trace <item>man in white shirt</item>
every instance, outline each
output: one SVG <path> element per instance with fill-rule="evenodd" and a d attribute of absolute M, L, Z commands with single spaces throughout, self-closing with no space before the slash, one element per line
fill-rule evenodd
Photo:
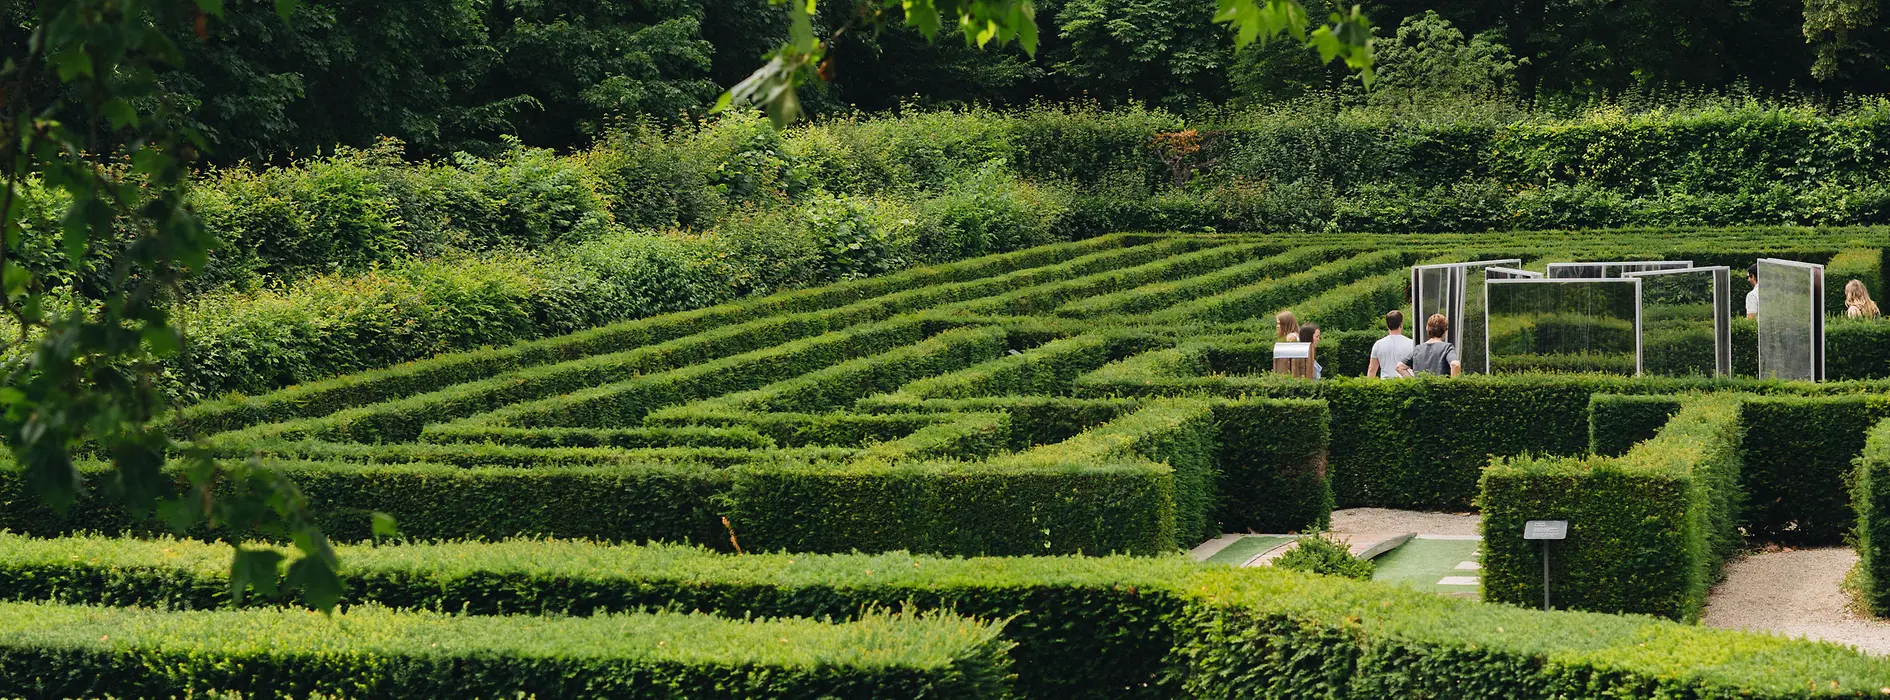
<path fill-rule="evenodd" d="M 1414 341 L 1402 333 L 1403 316 L 1400 310 L 1392 310 L 1385 315 L 1388 334 L 1374 343 L 1371 352 L 1366 376 L 1373 376 L 1383 379 L 1401 378 L 1395 366 L 1411 353 L 1415 346 Z"/>
<path fill-rule="evenodd" d="M 1747 318 L 1756 318 L 1758 314 L 1758 292 L 1757 287 L 1759 283 L 1758 267 L 1756 261 L 1748 267 L 1749 279 L 1752 288 L 1745 297 L 1745 312 Z"/>

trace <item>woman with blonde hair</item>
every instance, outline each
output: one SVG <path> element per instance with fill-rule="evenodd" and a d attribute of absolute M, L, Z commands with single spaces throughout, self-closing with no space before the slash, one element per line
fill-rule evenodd
<path fill-rule="evenodd" d="M 1868 290 L 1860 280 L 1852 279 L 1845 284 L 1845 295 L 1846 315 L 1851 318 L 1859 318 L 1874 319 L 1880 316 L 1879 307 L 1871 300 Z"/>
<path fill-rule="evenodd" d="M 1298 333 L 1300 326 L 1298 319 L 1292 311 L 1280 311 L 1276 318 L 1276 341 L 1283 342 L 1295 342 L 1299 341 Z"/>

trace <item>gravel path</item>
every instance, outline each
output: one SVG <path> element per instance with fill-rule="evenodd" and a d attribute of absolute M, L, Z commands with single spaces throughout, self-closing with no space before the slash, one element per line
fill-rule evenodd
<path fill-rule="evenodd" d="M 1386 533 L 1413 532 L 1424 535 L 1469 536 L 1479 535 L 1479 517 L 1475 514 L 1430 513 L 1376 508 L 1352 508 L 1332 511 L 1332 532 L 1343 535 L 1349 533 Z"/>
<path fill-rule="evenodd" d="M 1890 622 L 1864 619 L 1847 608 L 1851 598 L 1841 589 L 1841 581 L 1856 562 L 1855 553 L 1846 548 L 1821 548 L 1758 553 L 1727 564 L 1725 580 L 1712 590 L 1701 623 L 1708 626 L 1763 631 L 1786 636 L 1811 638 L 1850 645 L 1869 653 L 1890 656 Z"/>

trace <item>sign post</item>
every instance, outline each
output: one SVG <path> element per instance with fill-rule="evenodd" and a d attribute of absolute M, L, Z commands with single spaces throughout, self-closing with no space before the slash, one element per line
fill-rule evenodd
<path fill-rule="evenodd" d="M 1541 540 L 1542 544 L 1544 611 L 1550 610 L 1550 577 L 1549 550 L 1551 541 L 1567 539 L 1568 521 L 1562 520 L 1532 520 L 1526 522 L 1523 535 L 1525 540 Z"/>

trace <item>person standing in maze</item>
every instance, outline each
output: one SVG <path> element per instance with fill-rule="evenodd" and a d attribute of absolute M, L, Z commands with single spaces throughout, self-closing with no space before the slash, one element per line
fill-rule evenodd
<path fill-rule="evenodd" d="M 1396 369 L 1401 376 L 1412 377 L 1419 373 L 1445 375 L 1456 377 L 1461 375 L 1461 364 L 1458 350 L 1444 339 L 1449 329 L 1448 319 L 1441 314 L 1433 314 L 1426 322 L 1427 341 L 1416 346 L 1407 357 L 1399 362 Z"/>
<path fill-rule="evenodd" d="M 1317 380 L 1322 378 L 1323 367 L 1316 361 L 1316 346 L 1319 339 L 1320 328 L 1314 323 L 1309 322 L 1299 325 L 1298 337 L 1300 341 L 1308 344 L 1314 350 L 1313 379 Z"/>
<path fill-rule="evenodd" d="M 1403 315 L 1400 310 L 1392 310 L 1385 315 L 1387 335 L 1375 342 L 1371 350 L 1366 376 L 1387 379 L 1398 378 L 1402 376 L 1396 369 L 1398 364 L 1406 358 L 1415 347 L 1415 342 L 1402 333 Z"/>
<path fill-rule="evenodd" d="M 1758 312 L 1758 292 L 1757 287 L 1759 283 L 1758 265 L 1755 261 L 1748 268 L 1748 280 L 1752 287 L 1745 298 L 1745 314 L 1748 319 L 1756 319 Z"/>

